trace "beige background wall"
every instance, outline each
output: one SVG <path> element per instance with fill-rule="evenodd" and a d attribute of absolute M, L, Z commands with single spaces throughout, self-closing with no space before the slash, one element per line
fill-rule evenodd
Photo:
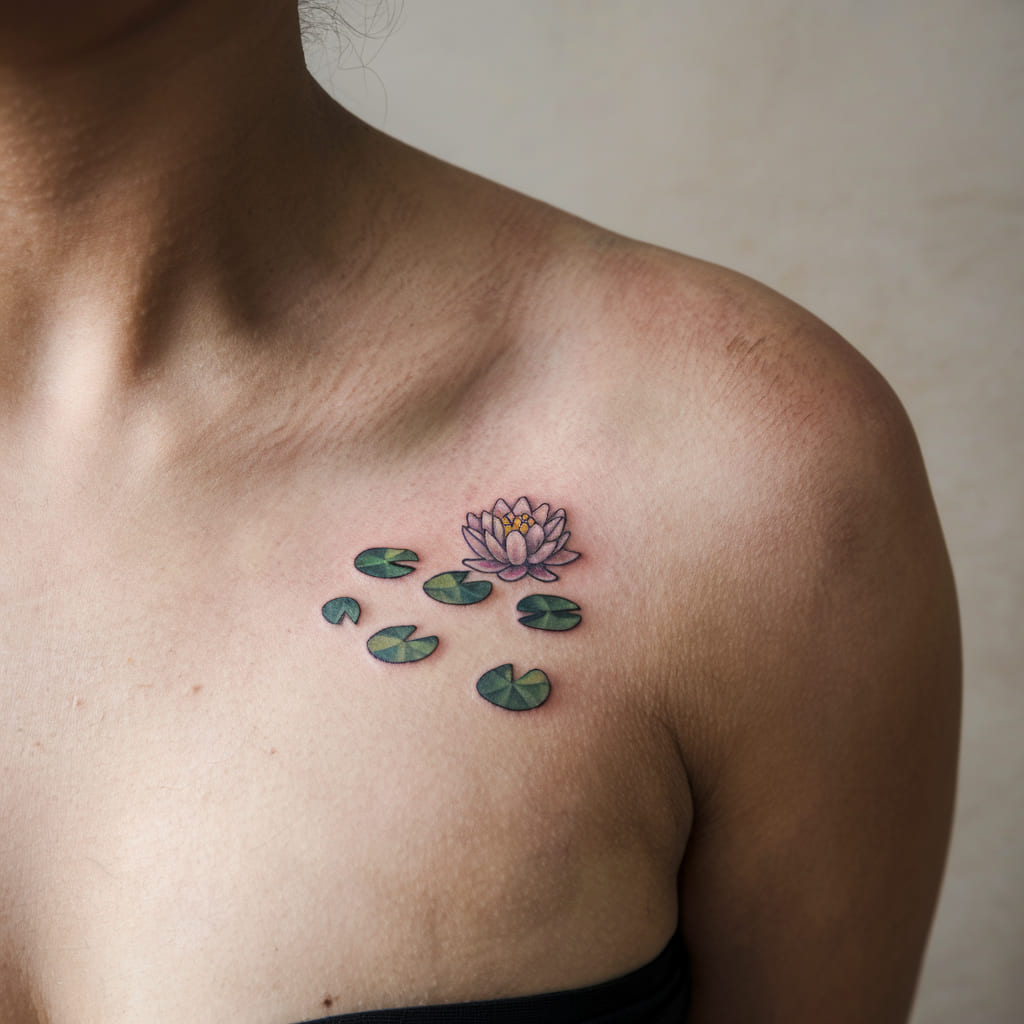
<path fill-rule="evenodd" d="M 829 322 L 861 349 L 895 385 L 918 428 L 958 575 L 965 633 L 966 701 L 960 801 L 949 870 L 913 1024 L 1009 1024 L 1024 1019 L 1024 573 L 1022 452 L 1024 391 L 1024 0 L 515 0 L 406 0 L 403 17 L 386 45 L 365 44 L 370 70 L 337 70 L 338 55 L 314 47 L 310 62 L 339 98 L 368 121 L 422 148 L 625 233 L 730 265 L 785 292 Z M 355 21 L 365 10 L 359 0 L 341 0 Z M 359 57 L 350 51 L 341 63 L 356 67 Z"/>

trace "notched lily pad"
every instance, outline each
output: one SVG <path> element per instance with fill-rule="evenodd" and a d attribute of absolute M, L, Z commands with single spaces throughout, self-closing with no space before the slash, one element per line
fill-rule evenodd
<path fill-rule="evenodd" d="M 581 619 L 579 605 L 572 601 L 555 595 L 541 594 L 534 594 L 521 599 L 516 606 L 517 611 L 527 613 L 517 620 L 522 624 L 531 628 L 553 631 L 564 631 L 572 629 L 580 623 Z"/>
<path fill-rule="evenodd" d="M 416 552 L 406 549 L 380 547 L 363 550 L 356 556 L 354 563 L 357 570 L 372 577 L 390 579 L 404 576 L 414 571 L 412 566 L 397 564 L 400 562 L 419 561 Z"/>
<path fill-rule="evenodd" d="M 427 595 L 438 602 L 455 605 L 468 605 L 477 603 L 487 598 L 491 593 L 493 586 L 491 582 L 486 580 L 477 580 L 465 582 L 468 571 L 450 571 L 433 576 L 424 583 L 423 588 Z"/>
<path fill-rule="evenodd" d="M 354 624 L 358 623 L 361 611 L 360 605 L 355 599 L 348 597 L 339 597 L 326 602 L 322 608 L 323 617 L 331 624 L 341 624 L 346 615 Z"/>
<path fill-rule="evenodd" d="M 551 689 L 549 680 L 545 673 L 538 669 L 532 669 L 517 679 L 513 678 L 513 665 L 509 663 L 490 670 L 480 677 L 476 685 L 477 692 L 486 700 L 499 707 L 513 711 L 523 711 L 539 707 L 548 699 Z"/>
<path fill-rule="evenodd" d="M 438 645 L 438 638 L 434 636 L 419 637 L 412 640 L 408 639 L 417 627 L 413 625 L 387 627 L 373 634 L 367 641 L 367 648 L 372 655 L 379 660 L 390 663 L 406 663 L 419 661 L 433 654 Z"/>

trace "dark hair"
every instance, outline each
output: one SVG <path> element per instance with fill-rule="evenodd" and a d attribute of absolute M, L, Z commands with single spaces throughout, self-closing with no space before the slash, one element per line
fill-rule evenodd
<path fill-rule="evenodd" d="M 402 0 L 297 0 L 303 40 L 307 42 L 322 42 L 329 37 L 333 37 L 342 53 L 357 51 L 361 59 L 366 42 L 383 42 L 394 28 L 402 12 Z"/>

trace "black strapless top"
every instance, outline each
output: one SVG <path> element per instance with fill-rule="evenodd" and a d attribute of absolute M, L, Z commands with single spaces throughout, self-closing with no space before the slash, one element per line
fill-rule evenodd
<path fill-rule="evenodd" d="M 690 994 L 689 960 L 678 932 L 658 957 L 646 965 L 622 977 L 582 988 L 551 993 L 503 999 L 369 1011 L 331 1016 L 301 1024 L 685 1024 Z"/>

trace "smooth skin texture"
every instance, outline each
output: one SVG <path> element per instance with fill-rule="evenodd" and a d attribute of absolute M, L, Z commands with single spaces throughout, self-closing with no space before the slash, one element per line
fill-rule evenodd
<path fill-rule="evenodd" d="M 958 621 L 948 561 L 912 429 L 884 381 L 832 331 L 776 294 L 725 270 L 624 240 L 396 144 L 337 109 L 305 74 L 294 8 L 283 0 L 172 0 L 0 5 L 0 473 L 0 701 L 0 1023 L 63 1024 L 155 1019 L 272 1024 L 366 1008 L 526 994 L 602 981 L 653 959 L 681 920 L 693 958 L 695 1023 L 904 1021 L 941 878 L 954 791 L 959 709 Z M 566 507 L 580 558 L 549 588 L 585 609 L 580 627 L 560 634 L 523 628 L 514 609 L 532 585 L 500 582 L 479 606 L 444 606 L 421 592 L 423 580 L 461 566 L 465 517 L 504 495 Z M 479 698 L 474 683 L 491 667 L 545 672 L 552 692 L 544 706 L 514 715 Z M 374 631 L 409 622 L 441 642 L 422 664 L 382 665 L 364 647 Z M 357 552 L 386 543 L 410 547 L 421 559 L 407 579 L 370 579 L 352 567 Z M 320 606 L 339 594 L 359 599 L 360 623 L 328 624 Z"/>

